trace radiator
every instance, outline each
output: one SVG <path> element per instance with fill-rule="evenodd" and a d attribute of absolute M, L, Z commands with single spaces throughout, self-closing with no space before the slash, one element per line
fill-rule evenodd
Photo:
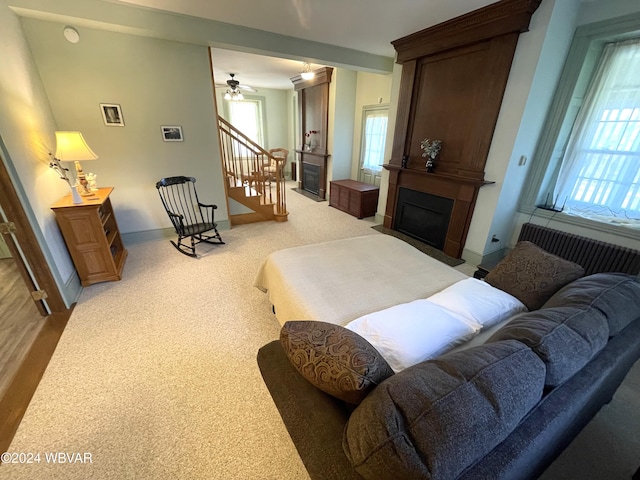
<path fill-rule="evenodd" d="M 640 274 L 640 251 L 568 233 L 529 223 L 525 223 L 522 227 L 518 241 L 530 241 L 548 252 L 578 264 L 585 268 L 585 275 L 603 272 L 621 272 L 636 275 Z"/>

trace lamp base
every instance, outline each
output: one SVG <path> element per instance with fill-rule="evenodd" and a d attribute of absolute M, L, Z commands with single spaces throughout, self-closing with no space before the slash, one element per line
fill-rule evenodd
<path fill-rule="evenodd" d="M 78 193 L 83 196 L 93 196 L 94 194 L 91 189 L 88 181 L 83 173 L 78 175 L 77 181 L 77 185 L 76 185 Z"/>
<path fill-rule="evenodd" d="M 75 204 L 79 204 L 83 202 L 82 198 L 81 197 L 78 192 L 77 188 L 75 185 L 71 186 L 72 202 Z"/>
<path fill-rule="evenodd" d="M 83 196 L 90 196 L 94 195 L 91 189 L 88 181 L 79 161 L 75 161 L 76 172 L 77 184 L 78 193 Z"/>

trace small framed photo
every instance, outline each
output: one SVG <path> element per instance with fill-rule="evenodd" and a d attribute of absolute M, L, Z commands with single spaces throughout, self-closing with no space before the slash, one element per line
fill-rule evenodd
<path fill-rule="evenodd" d="M 169 141 L 176 142 L 183 141 L 183 135 L 181 126 L 174 125 L 170 126 L 161 126 L 162 136 L 164 141 L 169 142 Z"/>
<path fill-rule="evenodd" d="M 104 104 L 100 104 L 103 119 L 106 126 L 125 126 L 124 121 L 120 105 L 116 104 Z"/>

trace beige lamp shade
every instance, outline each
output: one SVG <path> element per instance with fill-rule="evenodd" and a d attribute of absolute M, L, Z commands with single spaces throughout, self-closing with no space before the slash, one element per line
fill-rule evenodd
<path fill-rule="evenodd" d="M 55 157 L 61 161 L 82 161 L 99 159 L 98 157 L 88 145 L 80 132 L 76 131 L 56 131 L 56 150 Z"/>

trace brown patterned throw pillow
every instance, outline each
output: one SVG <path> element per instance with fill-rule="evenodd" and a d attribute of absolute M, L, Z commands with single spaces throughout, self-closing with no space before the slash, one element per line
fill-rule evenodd
<path fill-rule="evenodd" d="M 557 291 L 565 285 L 584 275 L 584 269 L 579 265 L 551 254 L 532 243 L 527 241 L 517 242 L 513 250 L 484 278 L 487 283 L 508 293 L 519 299 L 530 310 L 538 309 Z"/>
<path fill-rule="evenodd" d="M 359 404 L 376 385 L 394 374 L 393 370 L 372 345 L 358 334 L 338 325 L 316 321 L 290 321 L 285 323 L 281 330 L 280 341 L 290 361 L 302 376 L 322 391 L 349 403 Z"/>

